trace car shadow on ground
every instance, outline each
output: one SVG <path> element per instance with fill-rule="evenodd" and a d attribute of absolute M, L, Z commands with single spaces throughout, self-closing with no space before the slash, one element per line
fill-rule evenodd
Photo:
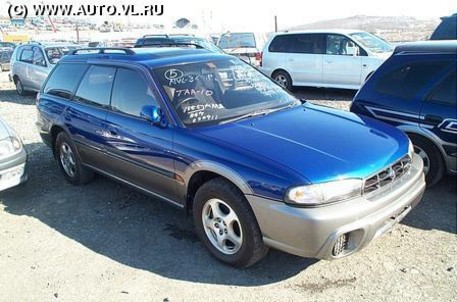
<path fill-rule="evenodd" d="M 455 234 L 457 233 L 457 176 L 446 175 L 439 183 L 432 187 L 427 189 L 422 200 L 405 218 L 402 223 L 409 226 L 426 230 L 439 230 Z"/>
<path fill-rule="evenodd" d="M 36 93 L 32 92 L 28 92 L 25 96 L 20 96 L 17 92 L 16 90 L 12 89 L 8 90 L 0 90 L 0 103 L 5 102 L 14 103 L 24 105 L 35 105 L 36 101 Z"/>
<path fill-rule="evenodd" d="M 0 192 L 0 202 L 5 206 L 4 211 L 10 214 L 32 216 L 67 237 L 102 255 L 120 263 L 169 278 L 193 282 L 243 286 L 255 286 L 275 283 L 293 277 L 318 261 L 313 259 L 307 259 L 272 250 L 263 261 L 247 269 L 236 269 L 225 265 L 212 258 L 198 239 L 191 219 L 184 211 L 148 197 L 104 177 L 99 176 L 90 184 L 83 186 L 73 186 L 67 183 L 58 168 L 57 162 L 53 159 L 51 151 L 42 142 L 26 145 L 29 155 L 29 180 L 26 185 Z"/>
<path fill-rule="evenodd" d="M 352 101 L 352 100 L 357 92 L 357 90 L 342 89 L 326 88 L 304 87 L 294 87 L 293 94 L 298 98 L 312 101 L 315 100 L 340 101 Z"/>

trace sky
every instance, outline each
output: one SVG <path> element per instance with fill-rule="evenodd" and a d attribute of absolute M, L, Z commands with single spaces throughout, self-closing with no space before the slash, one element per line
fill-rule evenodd
<path fill-rule="evenodd" d="M 339 0 L 319 1 L 293 0 L 271 1 L 249 0 L 123 0 L 105 0 L 97 4 L 113 5 L 134 4 L 136 8 L 141 8 L 145 5 L 160 4 L 164 5 L 164 12 L 162 16 L 145 17 L 133 16 L 129 18 L 118 18 L 119 21 L 137 23 L 156 23 L 168 26 L 180 18 L 187 18 L 201 27 L 216 31 L 240 31 L 244 30 L 269 32 L 274 30 L 274 16 L 277 16 L 279 30 L 294 26 L 318 21 L 348 17 L 356 15 L 383 16 L 409 16 L 426 19 L 433 18 L 438 19 L 442 16 L 447 16 L 457 12 L 457 0 L 437 0 L 433 1 L 427 0 L 381 0 L 377 1 L 363 0 Z M 25 4 L 29 5 L 41 3 L 50 4 L 93 4 L 97 2 L 85 0 L 0 0 L 0 15 L 7 15 L 8 2 L 15 4 Z M 114 18 L 96 17 L 96 21 L 101 23 L 105 19 L 111 20 Z"/>
<path fill-rule="evenodd" d="M 442 16 L 447 16 L 457 12 L 457 0 L 451 0 L 381 0 L 377 1 L 363 0 L 337 0 L 321 1 L 291 0 L 273 1 L 239 0 L 222 1 L 218 0 L 193 0 L 189 1 L 163 0 L 167 14 L 172 14 L 184 16 L 194 14 L 194 19 L 204 15 L 207 20 L 211 15 L 213 21 L 218 20 L 224 28 L 235 27 L 239 30 L 249 29 L 254 30 L 266 29 L 270 31 L 274 31 L 274 15 L 278 17 L 278 25 L 280 29 L 318 21 L 348 17 L 356 15 L 385 16 L 411 16 L 419 18 L 438 18 Z"/>

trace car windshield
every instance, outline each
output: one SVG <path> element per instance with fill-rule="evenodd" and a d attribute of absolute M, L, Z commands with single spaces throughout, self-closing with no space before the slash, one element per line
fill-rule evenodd
<path fill-rule="evenodd" d="M 46 55 L 48 59 L 51 64 L 55 64 L 59 61 L 61 57 L 67 53 L 68 53 L 68 48 L 64 47 L 47 47 L 45 50 Z"/>
<path fill-rule="evenodd" d="M 221 60 L 201 62 L 183 65 L 170 66 L 153 69 L 176 112 L 185 125 L 212 124 L 228 122 L 261 114 L 267 114 L 273 111 L 301 103 L 297 99 L 254 68 L 238 59 L 234 58 L 229 58 Z"/>
<path fill-rule="evenodd" d="M 256 47 L 256 43 L 255 38 L 253 33 L 228 33 L 221 36 L 218 43 L 218 46 L 223 49 L 236 48 L 243 48 L 250 47 L 254 48 Z"/>
<path fill-rule="evenodd" d="M 353 39 L 368 49 L 372 52 L 377 53 L 389 52 L 393 51 L 393 46 L 388 43 L 380 38 L 376 36 L 366 32 L 356 32 L 349 35 L 353 38 Z"/>

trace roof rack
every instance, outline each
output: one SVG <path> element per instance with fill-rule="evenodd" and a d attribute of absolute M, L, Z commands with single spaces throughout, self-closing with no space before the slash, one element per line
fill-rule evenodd
<path fill-rule="evenodd" d="M 167 34 L 147 34 L 149 35 L 144 35 L 143 38 L 147 38 L 160 37 L 169 38 L 169 35 Z"/>
<path fill-rule="evenodd" d="M 84 54 L 118 54 L 117 51 L 123 52 L 127 55 L 131 55 L 135 54 L 135 52 L 128 48 L 114 47 L 109 47 L 97 48 L 93 47 L 91 48 L 82 48 L 73 50 L 68 53 L 68 55 L 78 55 L 76 54 L 83 52 L 87 52 Z"/>
<path fill-rule="evenodd" d="M 138 48 L 157 47 L 161 47 L 186 46 L 196 46 L 194 47 L 200 49 L 204 49 L 206 48 L 196 43 L 188 42 L 170 41 L 172 42 L 160 43 L 154 44 L 156 43 L 146 44 L 137 45 L 134 47 Z"/>

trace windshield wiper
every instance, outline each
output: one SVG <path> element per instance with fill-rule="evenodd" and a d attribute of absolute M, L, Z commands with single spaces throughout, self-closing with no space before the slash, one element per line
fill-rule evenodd
<path fill-rule="evenodd" d="M 298 103 L 293 102 L 293 103 L 278 108 L 270 109 L 265 109 L 259 110 L 235 117 L 224 120 L 219 123 L 220 124 L 224 124 L 226 123 L 238 121 L 244 119 L 258 116 L 265 115 L 278 111 L 289 108 L 297 104 Z"/>
<path fill-rule="evenodd" d="M 238 121 L 244 119 L 262 115 L 266 115 L 266 114 L 270 113 L 270 110 L 259 110 L 257 111 L 251 112 L 247 114 L 242 115 L 232 118 L 227 119 L 220 122 L 219 124 L 223 124 L 231 122 Z"/>

